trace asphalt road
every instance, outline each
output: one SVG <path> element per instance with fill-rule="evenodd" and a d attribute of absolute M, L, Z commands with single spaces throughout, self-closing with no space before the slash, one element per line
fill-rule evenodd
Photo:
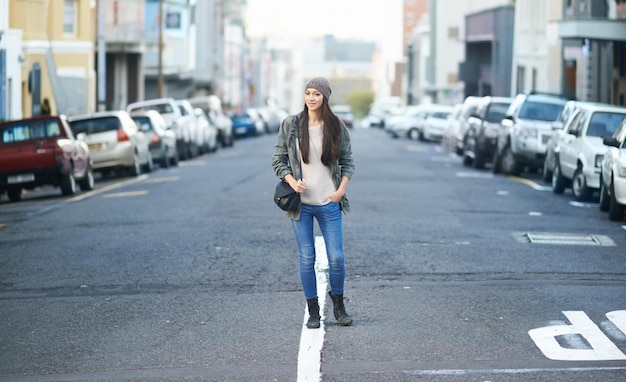
<path fill-rule="evenodd" d="M 353 211 L 343 217 L 347 267 L 346 308 L 356 321 L 351 328 L 336 325 L 327 301 L 323 327 L 316 334 L 324 340 L 320 355 L 305 364 L 298 361 L 308 343 L 302 339 L 305 304 L 298 273 L 297 250 L 289 222 L 271 201 L 276 180 L 271 169 L 274 135 L 238 140 L 233 147 L 136 178 L 98 180 L 94 191 L 66 198 L 53 188 L 30 193 L 19 203 L 0 202 L 0 381 L 247 381 L 626 381 L 626 222 L 611 223 L 595 202 L 574 203 L 571 191 L 555 196 L 535 173 L 512 178 L 463 167 L 460 159 L 442 150 L 438 144 L 388 138 L 380 129 L 352 130 L 353 150 L 357 168 L 348 190 Z"/>

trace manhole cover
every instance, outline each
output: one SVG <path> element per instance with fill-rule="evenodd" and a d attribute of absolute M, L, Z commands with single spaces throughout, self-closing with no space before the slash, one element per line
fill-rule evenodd
<path fill-rule="evenodd" d="M 616 244 L 607 236 L 603 235 L 583 234 L 561 233 L 537 232 L 532 233 L 528 232 L 526 233 L 518 233 L 516 236 L 519 240 L 526 243 L 537 244 L 571 245 L 605 246 L 613 246 Z"/>

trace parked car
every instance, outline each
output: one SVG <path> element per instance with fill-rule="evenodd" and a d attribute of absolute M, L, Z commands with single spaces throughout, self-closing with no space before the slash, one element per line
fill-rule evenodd
<path fill-rule="evenodd" d="M 246 112 L 254 122 L 256 130 L 254 134 L 252 135 L 256 136 L 265 134 L 266 130 L 265 125 L 265 123 L 259 112 L 256 108 L 247 108 Z"/>
<path fill-rule="evenodd" d="M 234 142 L 235 134 L 233 130 L 232 121 L 230 117 L 224 113 L 220 98 L 215 95 L 210 95 L 206 96 L 198 96 L 188 99 L 194 108 L 201 108 L 208 117 L 210 122 L 218 129 L 218 142 L 223 147 L 228 147 L 233 146 Z"/>
<path fill-rule="evenodd" d="M 546 145 L 546 149 L 542 174 L 542 179 L 547 182 L 552 182 L 552 170 L 554 166 L 554 162 L 555 152 L 558 145 L 563 136 L 566 135 L 564 127 L 568 120 L 583 102 L 581 101 L 569 100 L 565 105 L 557 120 L 552 125 L 552 133 Z"/>
<path fill-rule="evenodd" d="M 177 150 L 180 159 L 187 159 L 191 150 L 191 130 L 189 118 L 183 117 L 182 113 L 176 102 L 173 98 L 159 98 L 148 100 L 135 102 L 127 105 L 126 111 L 130 112 L 150 110 L 155 110 L 160 113 L 167 122 L 169 127 L 175 132 L 177 139 Z"/>
<path fill-rule="evenodd" d="M 203 147 L 206 147 L 207 143 L 205 140 L 207 133 L 206 128 L 209 128 L 205 125 L 199 126 L 194 109 L 190 102 L 184 99 L 177 99 L 176 101 L 181 113 L 181 123 L 188 125 L 190 138 L 187 155 L 188 158 L 194 158 L 203 153 Z M 206 129 L 203 131 L 200 129 Z"/>
<path fill-rule="evenodd" d="M 482 97 L 474 96 L 467 96 L 462 104 L 461 110 L 458 115 L 458 124 L 453 125 L 457 130 L 448 134 L 450 142 L 449 144 L 453 149 L 453 151 L 459 155 L 463 155 L 464 145 L 464 140 L 466 132 L 469 127 L 468 122 L 469 117 L 475 112 L 479 102 L 481 101 Z"/>
<path fill-rule="evenodd" d="M 153 168 L 153 162 L 149 147 L 150 137 L 143 133 L 127 111 L 121 110 L 100 112 L 70 117 L 68 121 L 74 134 L 88 144 L 93 163 L 93 168 L 104 175 L 117 170 L 126 170 L 133 176 L 140 175 L 143 171 L 150 172 Z"/>
<path fill-rule="evenodd" d="M 510 105 L 513 99 L 508 97 L 496 97 L 486 96 L 479 102 L 475 112 L 473 112 L 468 120 L 468 128 L 464 137 L 463 154 L 463 164 L 466 166 L 472 165 L 476 168 L 483 168 L 486 162 L 491 161 L 494 155 L 496 147 L 498 130 L 506 111 Z"/>
<path fill-rule="evenodd" d="M 149 149 L 152 155 L 153 161 L 158 162 L 161 167 L 166 168 L 170 166 L 177 166 L 179 161 L 176 143 L 176 136 L 172 129 L 167 126 L 167 123 L 160 113 L 154 110 L 132 112 L 130 115 L 137 124 L 140 130 L 150 138 Z"/>
<path fill-rule="evenodd" d="M 459 103 L 454 106 L 452 113 L 448 117 L 445 132 L 441 142 L 442 146 L 446 151 L 453 152 L 457 153 L 456 141 L 455 137 L 459 134 L 460 128 L 460 120 L 459 120 L 463 106 L 463 104 Z"/>
<path fill-rule="evenodd" d="M 448 122 L 448 118 L 455 108 L 449 105 L 431 104 L 427 106 L 423 121 L 417 125 L 419 130 L 418 135 L 418 139 L 422 141 L 441 141 L 445 132 Z"/>
<path fill-rule="evenodd" d="M 600 186 L 601 163 L 607 147 L 603 145 L 603 138 L 614 134 L 626 116 L 626 108 L 600 104 L 581 104 L 568 121 L 564 128 L 564 133 L 555 151 L 554 159 L 555 163 L 552 172 L 552 186 L 554 193 L 561 194 L 570 185 L 577 201 L 587 201 Z"/>
<path fill-rule="evenodd" d="M 606 150 L 601 165 L 600 188 L 600 197 L 599 208 L 603 211 L 608 211 L 608 218 L 613 221 L 623 221 L 626 208 L 626 120 L 624 120 L 616 131 L 613 136 L 603 138 L 603 142 L 607 149 Z"/>
<path fill-rule="evenodd" d="M 206 114 L 203 110 L 199 108 L 195 108 L 194 111 L 199 127 L 199 131 L 204 132 L 204 136 L 203 140 L 205 145 L 201 148 L 203 153 L 212 153 L 218 150 L 218 130 L 216 126 L 212 123 Z"/>
<path fill-rule="evenodd" d="M 344 123 L 349 129 L 353 129 L 353 125 L 354 115 L 351 106 L 346 104 L 340 104 L 336 105 L 333 105 L 331 108 L 340 120 L 344 122 Z"/>
<path fill-rule="evenodd" d="M 257 120 L 255 120 L 251 114 L 247 111 L 241 111 L 229 114 L 232 121 L 233 130 L 236 137 L 255 136 L 258 134 Z"/>
<path fill-rule="evenodd" d="M 424 121 L 427 113 L 428 104 L 422 104 L 418 105 L 412 105 L 405 108 L 403 113 L 392 118 L 385 119 L 385 131 L 389 133 L 393 138 L 406 137 L 413 140 L 419 139 L 421 127 L 421 125 Z"/>
<path fill-rule="evenodd" d="M 265 133 L 275 133 L 279 131 L 280 125 L 282 121 L 281 117 L 275 109 L 267 106 L 257 107 L 256 109 L 263 122 L 264 126 Z"/>
<path fill-rule="evenodd" d="M 76 183 L 84 191 L 92 190 L 94 186 L 93 164 L 88 146 L 85 142 L 75 138 L 65 117 L 48 115 L 10 121 L 0 122 L 0 195 L 6 192 L 10 201 L 17 201 L 21 199 L 23 189 L 31 190 L 44 185 L 50 185 L 60 188 L 63 195 L 73 195 L 76 191 Z"/>
<path fill-rule="evenodd" d="M 502 172 L 507 175 L 519 175 L 526 169 L 532 172 L 542 168 L 546 150 L 546 145 L 552 134 L 552 125 L 559 117 L 568 99 L 564 96 L 533 92 L 527 92 L 516 96 L 502 119 L 498 133 L 496 149 L 492 168 L 494 173 Z"/>

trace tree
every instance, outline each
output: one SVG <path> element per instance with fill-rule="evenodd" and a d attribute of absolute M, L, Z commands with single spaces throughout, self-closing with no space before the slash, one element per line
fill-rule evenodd
<path fill-rule="evenodd" d="M 350 93 L 346 98 L 346 103 L 350 105 L 352 108 L 355 118 L 359 119 L 365 117 L 369 112 L 370 107 L 374 100 L 375 96 L 372 91 L 361 90 L 357 90 Z"/>

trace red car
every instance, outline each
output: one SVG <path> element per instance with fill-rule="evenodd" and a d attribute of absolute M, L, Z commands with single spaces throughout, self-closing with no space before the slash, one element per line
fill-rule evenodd
<path fill-rule="evenodd" d="M 64 116 L 50 116 L 46 115 L 19 120 L 0 122 L 0 195 L 6 192 L 10 201 L 20 201 L 23 189 L 32 189 L 44 185 L 50 185 L 60 188 L 63 195 L 73 195 L 76 191 L 76 183 L 80 186 L 81 190 L 91 190 L 94 186 L 94 179 L 89 149 L 86 143 L 74 137 Z"/>

